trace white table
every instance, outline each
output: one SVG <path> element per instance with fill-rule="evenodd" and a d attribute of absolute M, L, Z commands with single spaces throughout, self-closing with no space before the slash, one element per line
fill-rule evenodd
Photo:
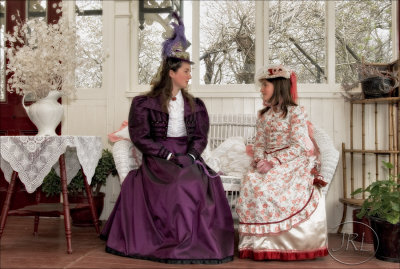
<path fill-rule="evenodd" d="M 100 137 L 92 136 L 0 136 L 0 167 L 4 174 L 5 178 L 9 183 L 7 194 L 2 210 L 0 222 L 0 239 L 3 233 L 8 213 L 17 175 L 25 186 L 28 193 L 32 193 L 42 184 L 45 177 L 50 171 L 53 166 L 61 177 L 64 221 L 67 244 L 67 252 L 72 254 L 71 237 L 71 231 L 69 205 L 67 193 L 67 185 L 77 173 L 81 167 L 84 174 L 85 182 L 85 187 L 89 202 L 97 234 L 100 234 L 98 217 L 94 207 L 90 185 L 93 176 L 98 162 L 101 157 L 103 147 Z"/>

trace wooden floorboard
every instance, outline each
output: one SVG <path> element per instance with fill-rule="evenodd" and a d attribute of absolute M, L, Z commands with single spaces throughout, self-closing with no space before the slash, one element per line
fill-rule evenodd
<path fill-rule="evenodd" d="M 309 261 L 292 261 L 288 262 L 272 261 L 254 261 L 247 259 L 239 259 L 236 252 L 233 262 L 217 265 L 174 265 L 122 257 L 109 254 L 105 252 L 105 242 L 99 239 L 93 227 L 72 227 L 72 242 L 73 254 L 67 254 L 63 218 L 41 218 L 39 226 L 39 236 L 33 236 L 33 217 L 23 217 L 9 216 L 7 221 L 3 236 L 0 243 L 0 268 L 255 268 L 328 268 L 360 268 L 364 269 L 371 268 L 399 268 L 400 264 L 381 261 L 374 258 L 358 265 L 349 265 L 338 262 L 330 256 Z M 337 259 L 349 263 L 356 263 L 366 260 L 373 250 L 372 245 L 363 245 L 363 251 L 356 251 L 352 248 L 343 251 L 339 251 L 334 254 Z M 334 234 L 329 234 L 329 247 L 333 246 L 338 247 L 341 242 L 342 236 Z"/>

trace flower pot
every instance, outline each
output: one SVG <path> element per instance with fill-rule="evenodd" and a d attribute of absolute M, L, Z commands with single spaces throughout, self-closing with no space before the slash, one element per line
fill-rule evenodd
<path fill-rule="evenodd" d="M 369 218 L 371 227 L 376 233 L 379 240 L 379 246 L 375 236 L 373 237 L 374 241 L 374 247 L 376 251 L 375 256 L 378 259 L 386 261 L 400 263 L 400 223 L 392 224 L 382 219 L 370 216 Z"/>
<path fill-rule="evenodd" d="M 70 203 L 74 203 L 79 204 L 74 208 L 70 208 L 70 213 L 72 220 L 72 225 L 77 226 L 83 227 L 94 226 L 91 211 L 88 202 L 87 196 L 82 193 L 80 194 L 68 195 L 68 199 Z M 105 193 L 100 192 L 96 195 L 93 195 L 93 201 L 96 209 L 97 215 L 99 218 L 103 210 Z"/>
<path fill-rule="evenodd" d="M 50 91 L 48 95 L 44 98 L 37 101 L 28 107 L 24 103 L 25 94 L 22 100 L 22 104 L 30 120 L 34 123 L 38 130 L 38 136 L 53 136 L 57 135 L 55 131 L 63 116 L 63 108 L 61 104 L 56 101 L 61 97 L 61 93 L 58 91 Z"/>
<path fill-rule="evenodd" d="M 373 242 L 373 238 L 374 236 L 372 231 L 366 226 L 370 226 L 369 222 L 368 217 L 364 216 L 361 220 L 356 216 L 360 211 L 360 209 L 356 209 L 354 210 L 353 211 L 353 222 L 353 233 L 354 233 L 358 235 L 354 240 L 359 242 L 363 242 L 368 244 L 372 244 Z"/>
<path fill-rule="evenodd" d="M 395 83 L 393 79 L 389 78 L 377 77 L 371 77 L 365 79 L 361 81 L 362 90 L 364 94 L 365 98 L 377 98 L 390 96 L 391 92 L 393 91 L 394 87 L 393 87 Z"/>

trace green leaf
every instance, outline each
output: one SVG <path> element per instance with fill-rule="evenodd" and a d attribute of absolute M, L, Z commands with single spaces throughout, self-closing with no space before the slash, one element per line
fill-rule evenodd
<path fill-rule="evenodd" d="M 385 219 L 392 224 L 396 224 L 400 222 L 400 214 L 395 214 L 391 215 L 387 215 L 387 217 Z"/>
<path fill-rule="evenodd" d="M 385 162 L 383 159 L 382 162 L 387 169 L 393 169 L 394 167 L 394 165 L 393 164 L 389 162 Z"/>
<path fill-rule="evenodd" d="M 365 216 L 367 212 L 367 208 L 366 207 L 362 207 L 360 211 L 356 216 L 360 219 L 364 217 Z"/>
<path fill-rule="evenodd" d="M 359 188 L 355 190 L 355 191 L 351 193 L 351 195 L 355 195 L 363 192 L 362 188 Z"/>
<path fill-rule="evenodd" d="M 398 201 L 397 203 L 392 201 L 390 202 L 391 204 L 391 208 L 393 211 L 400 212 L 400 206 Z"/>

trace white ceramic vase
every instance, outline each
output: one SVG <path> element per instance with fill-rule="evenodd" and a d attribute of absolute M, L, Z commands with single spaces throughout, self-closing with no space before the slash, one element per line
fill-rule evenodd
<path fill-rule="evenodd" d="M 55 130 L 62 119 L 64 110 L 63 111 L 63 106 L 56 101 L 61 97 L 60 91 L 50 91 L 48 96 L 37 101 L 29 106 L 25 106 L 24 102 L 25 96 L 24 94 L 22 101 L 22 104 L 30 119 L 35 125 L 38 129 L 38 136 L 53 136 L 57 135 Z"/>

